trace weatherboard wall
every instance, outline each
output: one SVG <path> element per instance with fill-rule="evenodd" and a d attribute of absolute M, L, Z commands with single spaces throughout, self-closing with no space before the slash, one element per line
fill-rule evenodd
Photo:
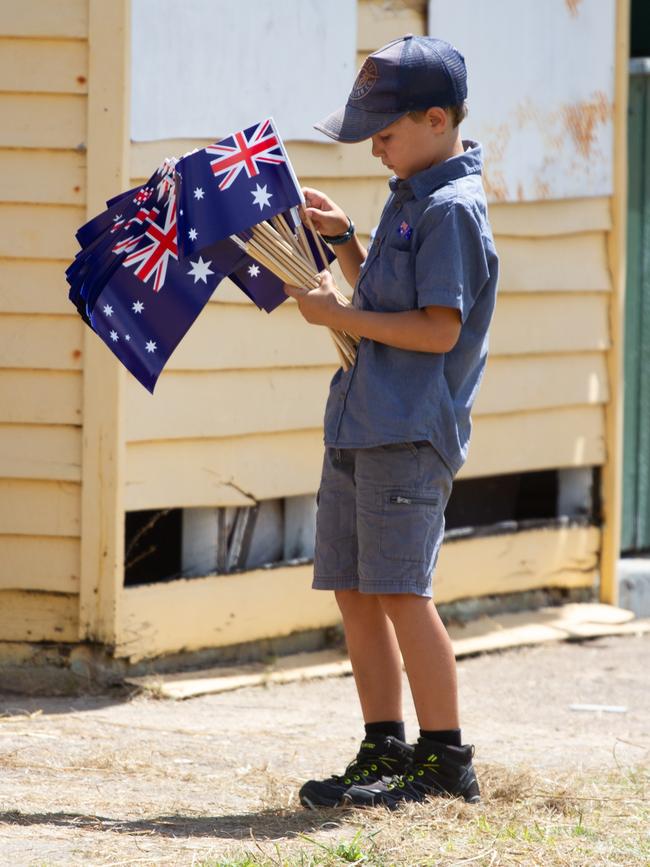
<path fill-rule="evenodd" d="M 0 640 L 20 641 L 98 639 L 133 657 L 260 638 L 334 623 L 338 616 L 330 594 L 309 592 L 309 568 L 288 568 L 122 589 L 123 525 L 125 510 L 232 505 L 250 502 L 242 490 L 259 499 L 315 493 L 321 468 L 323 408 L 337 356 L 325 331 L 304 324 L 292 300 L 270 316 L 256 310 L 234 286 L 223 283 L 164 371 L 153 398 L 123 371 L 104 346 L 81 324 L 69 303 L 62 271 L 75 250 L 74 230 L 108 196 L 147 177 L 163 157 L 206 144 L 207 140 L 124 141 L 129 97 L 119 85 L 128 78 L 128 2 L 104 4 L 100 0 L 28 1 L 6 10 L 0 23 L 0 146 L 6 170 L 0 189 Z M 625 124 L 626 1 L 617 6 L 617 86 L 614 109 L 614 195 L 511 202 L 490 188 L 490 216 L 503 266 L 488 365 L 475 408 L 471 451 L 460 478 L 541 469 L 600 466 L 605 470 L 603 526 L 531 532 L 445 544 L 436 574 L 436 601 L 543 586 L 590 586 L 597 579 L 606 547 L 616 550 L 619 428 L 622 193 L 620 137 Z M 387 177 L 365 144 L 349 146 L 288 142 L 288 148 L 301 182 L 327 191 L 355 217 L 361 236 L 368 236 L 385 198 Z M 399 34 L 427 32 L 425 4 L 360 0 L 358 7 L 358 65 L 365 55 Z M 110 29 L 119 64 L 100 43 Z"/>
<path fill-rule="evenodd" d="M 63 272 L 76 247 L 74 231 L 85 218 L 88 63 L 88 14 L 86 0 L 70 0 L 55 4 L 41 0 L 31 0 L 18 4 L 4 4 L 0 25 L 0 159 L 4 168 L 0 182 L 0 613 L 0 640 L 76 640 L 80 576 L 83 326 L 68 301 Z"/>

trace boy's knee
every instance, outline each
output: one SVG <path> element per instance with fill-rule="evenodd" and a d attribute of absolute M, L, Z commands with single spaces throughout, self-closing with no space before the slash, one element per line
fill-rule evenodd
<path fill-rule="evenodd" d="M 392 594 L 377 594 L 376 598 L 387 616 L 392 620 L 396 619 L 415 608 L 422 607 L 433 603 L 430 598 L 408 593 L 394 593 Z"/>

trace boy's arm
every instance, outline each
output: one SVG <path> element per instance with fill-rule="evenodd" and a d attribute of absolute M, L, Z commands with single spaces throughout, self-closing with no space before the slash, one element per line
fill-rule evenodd
<path fill-rule="evenodd" d="M 333 280 L 329 272 L 321 272 L 321 288 L 307 291 L 290 286 L 285 286 L 285 291 L 297 300 L 302 314 L 308 322 L 347 332 L 398 348 L 423 352 L 444 353 L 450 351 L 457 342 L 461 327 L 460 311 L 456 308 L 443 306 L 428 306 L 422 309 L 391 313 L 362 310 L 340 304 L 334 292 Z"/>

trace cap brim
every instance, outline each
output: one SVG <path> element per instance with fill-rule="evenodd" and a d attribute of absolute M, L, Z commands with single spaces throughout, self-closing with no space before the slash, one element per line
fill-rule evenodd
<path fill-rule="evenodd" d="M 348 104 L 314 125 L 313 127 L 336 141 L 347 143 L 354 143 L 368 139 L 408 113 L 407 111 L 388 113 L 371 112 L 353 107 Z"/>

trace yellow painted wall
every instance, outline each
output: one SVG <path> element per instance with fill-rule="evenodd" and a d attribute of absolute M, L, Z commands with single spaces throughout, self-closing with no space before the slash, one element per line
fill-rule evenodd
<path fill-rule="evenodd" d="M 1 639 L 66 640 L 76 639 L 80 562 L 80 506 L 82 390 L 82 324 L 69 303 L 63 271 L 76 251 L 75 230 L 85 220 L 86 174 L 86 112 L 88 68 L 86 0 L 29 0 L 3 5 L 0 24 L 0 160 L 3 170 L 0 180 L 0 608 L 4 613 Z"/>
<path fill-rule="evenodd" d="M 83 144 L 101 136 L 104 94 L 124 122 L 129 104 L 110 77 L 110 58 L 99 48 L 88 58 L 88 27 L 100 35 L 105 16 L 128 48 L 125 0 L 27 0 L 4 8 L 0 26 L 0 152 L 5 170 L 0 181 L 0 612 L 0 641 L 99 639 L 137 656 L 263 637 L 330 623 L 337 617 L 329 594 L 310 594 L 287 615 L 282 599 L 299 599 L 308 589 L 308 569 L 265 570 L 244 576 L 215 577 L 120 591 L 123 510 L 246 503 L 242 489 L 261 499 L 315 492 L 322 454 L 322 412 L 337 357 L 326 333 L 305 324 L 291 301 L 270 316 L 258 311 L 234 286 L 223 284 L 173 357 L 152 399 L 133 378 L 123 376 L 111 355 L 84 327 L 69 303 L 63 271 L 75 251 L 74 231 L 105 197 L 148 176 L 163 157 L 206 144 L 201 141 L 144 142 L 119 154 L 120 134 L 100 137 L 111 151 L 105 164 L 97 142 L 87 160 Z M 490 214 L 502 263 L 500 293 L 491 334 L 491 356 L 475 409 L 470 455 L 460 477 L 559 467 L 605 465 L 612 480 L 606 494 L 616 491 L 616 449 L 620 370 L 614 346 L 620 341 L 620 293 L 613 295 L 612 273 L 620 274 L 621 201 L 615 197 L 523 204 L 492 204 Z M 603 541 L 600 531 L 577 529 L 445 545 L 438 575 L 439 600 L 553 584 L 582 587 L 593 582 Z M 353 214 L 362 236 L 371 232 L 386 194 L 386 176 L 366 145 L 287 144 L 301 182 L 324 189 Z M 425 31 L 424 3 L 387 4 L 381 0 L 359 0 L 359 59 L 397 35 Z M 254 610 L 245 626 L 228 626 L 231 604 L 243 608 L 266 593 L 275 602 Z M 88 77 L 94 68 L 105 90 L 88 100 Z M 618 133 L 624 127 L 624 94 L 619 89 Z M 187 614 L 168 622 L 182 597 Z"/>

